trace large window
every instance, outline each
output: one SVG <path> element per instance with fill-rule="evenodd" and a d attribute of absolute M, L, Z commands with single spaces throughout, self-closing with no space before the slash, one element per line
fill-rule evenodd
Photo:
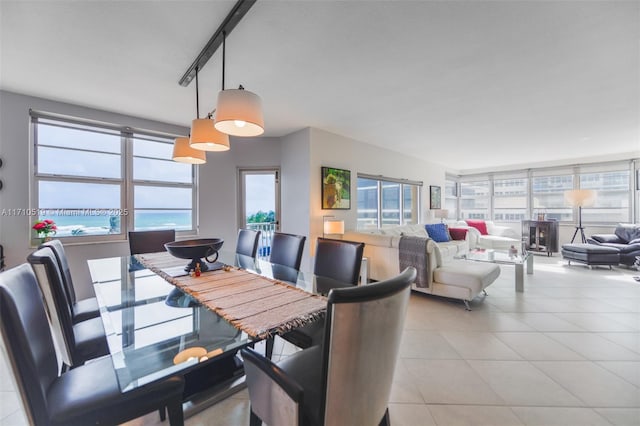
<path fill-rule="evenodd" d="M 520 221 L 527 218 L 527 207 L 528 179 L 520 177 L 513 178 L 493 179 L 493 218 L 497 221 Z"/>
<path fill-rule="evenodd" d="M 464 182 L 460 182 L 460 219 L 484 219 L 489 220 L 490 216 L 490 182 L 487 180 L 478 181 Z"/>
<path fill-rule="evenodd" d="M 454 178 L 447 176 L 445 183 L 445 192 L 444 196 L 445 208 L 447 211 L 447 215 L 449 219 L 454 219 L 458 217 L 458 183 Z"/>
<path fill-rule="evenodd" d="M 581 189 L 595 190 L 597 195 L 592 206 L 585 207 L 582 211 L 582 220 L 586 222 L 598 223 L 609 222 L 630 222 L 630 203 L 632 199 L 629 189 L 630 187 L 630 169 L 622 170 L 600 172 L 590 172 L 580 173 L 579 179 Z"/>
<path fill-rule="evenodd" d="M 573 175 L 559 173 L 537 176 L 532 177 L 532 196 L 533 200 L 532 209 L 532 217 L 537 217 L 538 214 L 544 215 L 548 219 L 563 221 L 569 221 L 573 220 L 573 211 L 565 199 L 565 192 L 574 188 Z"/>
<path fill-rule="evenodd" d="M 402 180 L 376 178 L 364 175 L 359 175 L 357 181 L 357 197 L 358 209 L 357 230 L 419 223 L 420 213 L 420 189 L 422 184 L 418 182 L 409 182 Z"/>
<path fill-rule="evenodd" d="M 196 198 L 195 169 L 190 165 L 173 162 L 171 158 L 173 139 L 170 135 L 162 135 L 105 125 L 99 125 L 50 117 L 32 112 L 34 172 L 32 206 L 30 210 L 35 219 L 53 219 L 58 227 L 56 237 L 86 239 L 121 239 L 127 230 L 174 229 L 181 231 L 196 231 L 194 208 Z"/>
<path fill-rule="evenodd" d="M 578 208 L 570 205 L 566 197 L 568 191 L 575 189 L 586 189 L 595 191 L 596 195 L 594 204 L 582 208 L 582 222 L 594 224 L 608 224 L 638 220 L 640 197 L 640 172 L 637 158 L 635 160 L 533 169 L 528 170 L 461 176 L 447 176 L 445 198 L 450 218 L 469 219 L 492 219 L 503 222 L 518 222 L 527 218 L 537 218 L 541 215 L 548 219 L 564 222 L 578 222 Z M 458 215 L 450 215 L 457 205 L 460 209 Z M 456 187 L 460 189 L 459 194 L 455 192 Z M 638 182 L 634 182 L 634 176 Z"/>

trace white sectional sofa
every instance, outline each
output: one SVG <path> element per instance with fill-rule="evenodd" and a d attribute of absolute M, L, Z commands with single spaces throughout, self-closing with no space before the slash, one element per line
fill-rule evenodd
<path fill-rule="evenodd" d="M 453 258 L 468 253 L 470 232 L 465 240 L 458 240 L 436 243 L 431 239 L 427 241 L 424 261 L 427 267 L 426 274 L 426 286 L 411 285 L 414 290 L 429 294 L 460 299 L 464 301 L 468 309 L 468 302 L 478 295 L 499 276 L 500 270 L 497 265 L 463 260 Z M 412 236 L 429 238 L 423 224 L 418 224 L 368 231 L 348 231 L 343 236 L 344 240 L 365 242 L 364 255 L 368 260 L 369 278 L 376 280 L 383 280 L 400 274 L 399 253 L 399 245 L 402 236 Z"/>

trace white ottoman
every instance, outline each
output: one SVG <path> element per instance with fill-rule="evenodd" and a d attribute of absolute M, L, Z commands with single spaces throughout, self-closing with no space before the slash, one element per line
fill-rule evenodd
<path fill-rule="evenodd" d="M 468 302 L 474 298 L 497 279 L 500 274 L 500 269 L 497 264 L 471 261 L 465 260 L 452 260 L 435 269 L 433 273 L 433 293 L 441 296 L 457 298 L 463 300 L 467 309 L 470 310 Z"/>

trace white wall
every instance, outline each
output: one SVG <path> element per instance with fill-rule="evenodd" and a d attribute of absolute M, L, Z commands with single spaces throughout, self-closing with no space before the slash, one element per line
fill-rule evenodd
<path fill-rule="evenodd" d="M 309 198 L 310 176 L 309 160 L 310 156 L 310 129 L 306 128 L 288 135 L 282 138 L 281 173 L 281 200 L 282 204 L 281 219 L 281 232 L 310 236 L 309 225 L 310 209 Z M 307 237 L 303 256 L 302 269 L 309 269 L 310 265 L 309 261 L 312 245 Z"/>

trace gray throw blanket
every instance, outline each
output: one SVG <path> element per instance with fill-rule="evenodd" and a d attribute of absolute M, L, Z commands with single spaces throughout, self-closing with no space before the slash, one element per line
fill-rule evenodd
<path fill-rule="evenodd" d="M 417 271 L 416 286 L 422 288 L 428 288 L 429 284 L 428 273 L 429 273 L 428 258 L 426 251 L 427 245 L 429 238 L 410 236 L 401 236 L 399 243 L 399 268 L 402 272 L 406 267 L 411 266 L 415 267 Z"/>

